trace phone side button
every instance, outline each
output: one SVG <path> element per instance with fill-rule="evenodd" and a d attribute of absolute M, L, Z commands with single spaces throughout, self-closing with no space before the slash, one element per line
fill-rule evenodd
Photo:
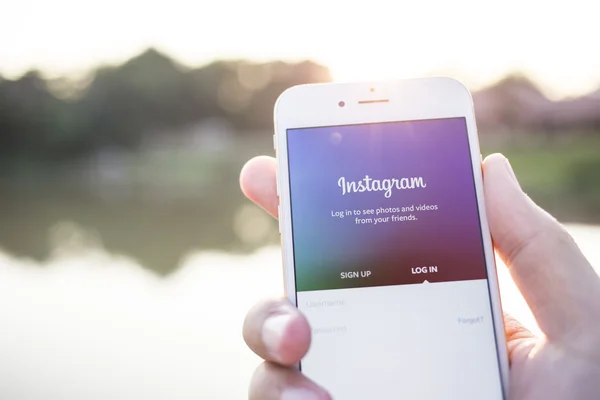
<path fill-rule="evenodd" d="M 482 177 L 483 175 L 483 157 L 481 153 L 480 154 L 480 166 Z"/>
<path fill-rule="evenodd" d="M 277 150 L 277 143 L 276 136 L 274 133 L 273 138 L 273 147 L 276 152 Z"/>

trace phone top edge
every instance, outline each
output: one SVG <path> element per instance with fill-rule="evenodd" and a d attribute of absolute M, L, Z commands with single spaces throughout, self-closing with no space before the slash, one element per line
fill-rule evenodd
<path fill-rule="evenodd" d="M 292 86 L 281 93 L 275 104 L 273 116 L 277 135 L 282 135 L 286 129 L 308 127 L 350 124 L 361 122 L 375 122 L 460 117 L 474 118 L 474 108 L 471 93 L 463 83 L 451 77 L 427 77 L 390 81 L 379 81 L 316 83 Z"/>
<path fill-rule="evenodd" d="M 463 82 L 453 77 L 441 76 L 433 77 L 422 77 L 406 79 L 374 81 L 353 81 L 337 82 L 309 83 L 296 85 L 289 87 L 282 92 L 276 100 L 274 109 L 277 110 L 282 101 L 289 97 L 306 92 L 309 92 L 315 96 L 324 92 L 339 91 L 339 90 L 350 89 L 358 90 L 362 88 L 367 89 L 374 87 L 381 89 L 392 88 L 410 88 L 415 87 L 422 90 L 433 85 L 439 90 L 446 88 L 447 89 L 453 87 L 459 91 L 465 92 L 472 98 L 471 92 Z"/>

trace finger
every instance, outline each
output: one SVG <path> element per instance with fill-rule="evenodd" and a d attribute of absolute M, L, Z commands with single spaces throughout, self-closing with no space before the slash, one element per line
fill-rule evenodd
<path fill-rule="evenodd" d="M 265 360 L 288 366 L 297 364 L 308 350 L 311 340 L 311 332 L 308 322 L 302 314 L 285 299 L 260 302 L 250 310 L 244 322 L 243 329 L 244 339 L 250 348 L 259 356 Z"/>
<path fill-rule="evenodd" d="M 267 363 L 263 363 L 255 372 L 251 381 L 249 395 L 249 400 L 331 400 L 331 396 L 322 388 L 311 381 L 295 369 L 282 367 L 274 364 Z"/>
<path fill-rule="evenodd" d="M 567 232 L 557 221 L 539 207 L 521 190 L 508 161 L 504 156 L 498 154 L 487 157 L 484 163 L 484 186 L 487 212 L 492 236 L 496 248 L 500 256 L 508 267 L 512 277 L 531 309 L 541 329 L 547 336 L 560 339 L 572 334 L 580 334 L 588 328 L 591 321 L 598 320 L 600 307 L 600 279 Z"/>
<path fill-rule="evenodd" d="M 510 362 L 514 362 L 514 359 L 520 355 L 527 356 L 535 344 L 537 339 L 535 335 L 521 324 L 519 321 L 507 313 L 504 313 L 504 321 L 505 335 L 507 344 L 507 348 Z"/>
<path fill-rule="evenodd" d="M 260 156 L 252 159 L 246 163 L 242 169 L 240 176 L 240 185 L 243 192 L 249 199 L 264 209 L 273 216 L 277 218 L 277 212 L 278 200 L 276 182 L 276 160 L 272 157 L 264 156 Z"/>

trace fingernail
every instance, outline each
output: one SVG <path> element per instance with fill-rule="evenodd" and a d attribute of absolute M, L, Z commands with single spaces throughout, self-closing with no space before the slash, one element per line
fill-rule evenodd
<path fill-rule="evenodd" d="M 272 357 L 278 358 L 278 352 L 286 330 L 292 318 L 290 314 L 285 313 L 272 316 L 266 319 L 263 325 L 262 331 L 263 341 L 267 350 Z"/>
<path fill-rule="evenodd" d="M 304 388 L 289 388 L 284 390 L 280 398 L 282 400 L 319 400 L 320 396 L 316 393 L 308 389 Z"/>
<path fill-rule="evenodd" d="M 508 159 L 506 157 L 505 159 L 505 165 L 508 171 L 510 176 L 512 177 L 513 181 L 519 185 L 518 179 L 517 179 L 513 169 Z"/>

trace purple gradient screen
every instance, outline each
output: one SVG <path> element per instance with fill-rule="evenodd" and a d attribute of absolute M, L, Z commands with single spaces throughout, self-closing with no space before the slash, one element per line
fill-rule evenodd
<path fill-rule="evenodd" d="M 304 291 L 421 283 L 426 279 L 430 282 L 487 279 L 466 122 L 464 118 L 445 119 L 294 129 L 287 132 L 294 253 L 297 291 Z M 363 192 L 357 189 L 368 179 Z M 425 267 L 427 274 L 419 273 Z"/>

